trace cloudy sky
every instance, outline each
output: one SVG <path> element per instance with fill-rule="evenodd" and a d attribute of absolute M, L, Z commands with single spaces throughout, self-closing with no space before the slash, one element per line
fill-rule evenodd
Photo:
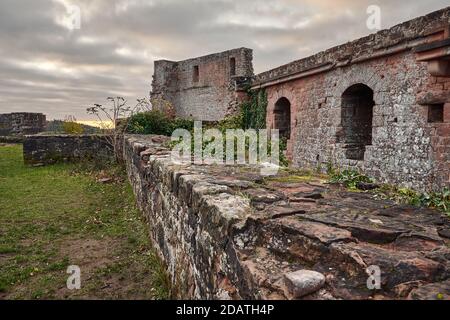
<path fill-rule="evenodd" d="M 89 119 L 85 112 L 86 107 L 94 103 L 103 103 L 108 96 L 125 96 L 130 102 L 149 95 L 154 59 L 182 60 L 187 58 L 244 46 L 254 49 L 255 72 L 260 72 L 368 34 L 372 32 L 366 26 L 367 15 L 366 10 L 369 5 L 376 4 L 381 8 L 382 28 L 386 28 L 406 20 L 449 6 L 450 0 L 226 0 L 0 0 L 0 113 L 23 111 L 46 113 L 50 119 L 62 119 L 69 115 L 75 115 L 79 121 Z M 73 6 L 80 8 L 81 16 L 80 29 L 72 29 L 76 13 Z"/>

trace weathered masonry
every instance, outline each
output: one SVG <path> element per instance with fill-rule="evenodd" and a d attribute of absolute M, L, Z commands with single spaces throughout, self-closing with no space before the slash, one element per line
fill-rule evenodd
<path fill-rule="evenodd" d="M 139 206 L 150 226 L 150 234 L 157 251 L 166 264 L 172 283 L 180 298 L 191 299 L 367 299 L 376 294 L 377 299 L 436 299 L 438 292 L 447 300 L 450 295 L 450 220 L 442 214 L 428 209 L 396 205 L 391 201 L 377 200 L 365 193 L 349 192 L 344 188 L 324 184 L 318 179 L 291 181 L 289 172 L 281 171 L 278 177 L 264 178 L 257 167 L 179 165 L 172 163 L 169 149 L 163 146 L 168 137 L 131 135 L 124 138 L 124 157 L 129 178 Z M 375 292 L 367 288 L 367 267 L 377 265 L 382 271 L 381 289 Z"/>
<path fill-rule="evenodd" d="M 39 166 L 52 164 L 60 162 L 72 162 L 92 160 L 93 161 L 103 161 L 108 162 L 114 159 L 113 153 L 107 139 L 101 135 L 32 135 L 24 137 L 23 146 L 23 155 L 25 164 L 35 166 Z"/>
<path fill-rule="evenodd" d="M 0 114 L 0 136 L 22 136 L 32 134 L 36 134 L 45 131 L 46 125 L 46 115 L 39 113 L 31 113 L 21 112 L 23 113 L 18 113 Z"/>
<path fill-rule="evenodd" d="M 296 167 L 325 167 L 329 164 L 340 167 L 356 167 L 383 182 L 397 183 L 418 189 L 439 189 L 450 185 L 450 44 L 449 29 L 450 7 L 354 41 L 257 75 L 253 83 L 253 89 L 265 88 L 268 95 L 268 127 L 277 129 L 289 139 L 288 154 Z"/>
<path fill-rule="evenodd" d="M 252 49 L 240 48 L 206 56 L 177 62 L 163 60 L 155 61 L 151 97 L 153 101 L 162 100 L 170 103 L 174 108 L 178 116 L 203 121 L 217 121 L 234 112 L 245 97 L 244 84 L 248 82 L 253 75 L 252 58 Z"/>
<path fill-rule="evenodd" d="M 398 184 L 420 190 L 441 189 L 450 184 L 450 7 L 444 9 L 317 54 L 251 77 L 253 90 L 265 89 L 268 94 L 267 127 L 279 129 L 282 136 L 288 139 L 288 155 L 294 166 L 321 168 L 331 165 L 342 168 L 358 168 L 382 182 Z M 168 100 L 175 108 L 178 116 L 215 122 L 236 111 L 236 106 L 246 97 L 242 90 L 252 74 L 252 51 L 243 48 L 179 62 L 155 61 L 152 98 Z"/>

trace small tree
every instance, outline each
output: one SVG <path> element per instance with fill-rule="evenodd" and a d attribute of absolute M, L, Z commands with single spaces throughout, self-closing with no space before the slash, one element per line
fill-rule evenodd
<path fill-rule="evenodd" d="M 122 97 L 108 97 L 109 106 L 105 106 L 98 104 L 94 104 L 94 106 L 87 108 L 87 113 L 90 114 L 95 115 L 99 121 L 101 129 L 104 134 L 106 141 L 111 147 L 114 153 L 115 158 L 117 162 L 122 163 L 123 159 L 121 152 L 120 154 L 121 149 L 120 142 L 127 129 L 130 117 L 135 113 L 146 109 L 149 110 L 150 106 L 149 100 L 145 98 L 137 99 L 137 104 L 133 107 L 127 106 L 127 101 Z"/>

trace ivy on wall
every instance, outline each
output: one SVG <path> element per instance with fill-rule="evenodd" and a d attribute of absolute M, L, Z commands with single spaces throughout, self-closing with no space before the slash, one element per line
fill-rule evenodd
<path fill-rule="evenodd" d="M 242 129 L 266 129 L 266 120 L 268 103 L 267 94 L 264 89 L 260 89 L 254 91 L 248 90 L 249 100 L 241 104 L 240 118 L 242 125 L 241 124 Z M 287 143 L 286 139 L 280 139 L 279 151 L 279 155 L 280 165 L 286 167 L 290 164 L 286 156 L 285 152 L 287 148 Z M 270 143 L 269 148 L 270 150 Z"/>
<path fill-rule="evenodd" d="M 268 102 L 267 97 L 267 92 L 263 89 L 255 91 L 248 90 L 249 100 L 241 104 L 242 117 L 244 129 L 266 129 L 266 118 Z"/>

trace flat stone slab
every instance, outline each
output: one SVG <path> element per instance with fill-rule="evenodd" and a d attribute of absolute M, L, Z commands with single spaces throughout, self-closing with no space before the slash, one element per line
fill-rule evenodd
<path fill-rule="evenodd" d="M 446 281 L 438 283 L 434 283 L 420 286 L 416 289 L 412 290 L 408 298 L 412 300 L 445 300 L 450 301 L 450 280 L 446 280 Z"/>
<path fill-rule="evenodd" d="M 254 210 L 249 219 L 257 221 L 258 227 L 248 231 L 247 242 L 238 242 L 246 257 L 244 265 L 263 285 L 263 297 L 279 299 L 290 295 L 297 298 L 307 298 L 308 294 L 293 293 L 293 278 L 286 282 L 286 277 L 280 278 L 282 274 L 295 274 L 295 267 L 313 267 L 314 271 L 322 273 L 327 280 L 320 292 L 314 294 L 314 298 L 324 298 L 367 299 L 376 293 L 378 297 L 405 299 L 405 288 L 401 294 L 396 293 L 396 286 L 417 281 L 430 285 L 441 279 L 450 277 L 450 256 L 447 252 L 450 242 L 447 236 L 450 229 L 450 219 L 439 212 L 429 209 L 396 204 L 389 200 L 376 199 L 368 192 L 349 192 L 341 187 L 324 184 L 323 180 L 312 178 L 307 182 L 269 180 L 261 184 L 256 174 L 247 167 L 243 173 L 238 173 L 240 168 L 233 168 L 237 171 L 232 175 L 228 170 L 225 177 L 221 171 L 208 172 L 215 176 L 211 181 L 231 188 L 248 197 Z M 375 292 L 365 288 L 368 275 L 365 269 L 374 265 L 380 267 L 382 274 L 381 281 L 382 289 Z M 415 296 L 424 296 L 424 292 L 434 287 L 424 286 Z M 239 176 L 239 184 L 228 183 L 234 176 Z M 290 283 L 290 293 L 286 293 L 286 283 Z M 442 282 L 439 287 L 445 287 L 448 282 Z"/>
<path fill-rule="evenodd" d="M 352 236 L 351 232 L 347 230 L 333 227 L 322 223 L 318 223 L 299 219 L 295 217 L 284 218 L 276 221 L 281 225 L 283 229 L 290 233 L 297 232 L 305 237 L 319 241 L 321 243 L 328 245 L 334 242 L 348 242 L 357 241 Z"/>
<path fill-rule="evenodd" d="M 324 290 L 335 298 L 356 299 L 367 299 L 376 293 L 377 297 L 405 299 L 413 288 L 402 284 L 420 281 L 424 286 L 416 290 L 416 296 L 424 297 L 428 289 L 435 291 L 433 283 L 450 277 L 450 258 L 448 232 L 450 225 L 450 219 L 443 214 L 430 209 L 395 204 L 391 201 L 374 199 L 370 193 L 362 192 L 349 192 L 339 187 L 322 184 L 317 181 L 311 182 L 274 182 L 266 184 L 267 194 L 272 195 L 283 193 L 286 197 L 277 201 L 267 201 L 263 207 L 252 202 L 257 212 L 253 217 L 261 226 L 252 233 L 258 233 L 258 239 L 250 245 L 255 248 L 262 247 L 268 248 L 274 255 L 261 257 L 254 251 L 253 258 L 263 265 L 269 264 L 268 260 L 284 260 L 295 261 L 323 273 L 327 280 Z M 372 291 L 365 288 L 368 275 L 366 269 L 370 266 L 378 266 L 381 270 L 381 290 Z M 266 292 L 267 296 L 277 295 L 281 287 L 275 283 Z M 448 282 L 439 282 L 439 289 L 444 292 Z M 401 294 L 395 290 L 396 285 L 404 289 Z M 279 271 L 286 272 L 286 265 Z M 261 186 L 256 192 L 263 193 Z M 327 296 L 321 294 L 317 297 Z"/>

